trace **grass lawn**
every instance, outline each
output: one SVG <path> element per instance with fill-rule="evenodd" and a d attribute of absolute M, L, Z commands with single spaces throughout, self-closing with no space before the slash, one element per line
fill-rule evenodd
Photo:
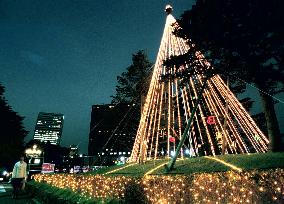
<path fill-rule="evenodd" d="M 284 153 L 272 153 L 258 154 L 254 153 L 256 154 L 242 155 L 227 155 L 219 156 L 216 158 L 220 158 L 227 162 L 229 162 L 243 169 L 260 169 L 279 168 L 284 168 Z"/>
<path fill-rule="evenodd" d="M 194 173 L 209 172 L 218 172 L 223 171 L 234 170 L 229 166 L 231 165 L 235 166 L 243 170 L 258 169 L 284 168 L 284 153 L 268 153 L 258 154 L 249 154 L 227 155 L 219 155 L 215 157 L 207 157 L 187 158 L 178 160 L 175 165 L 175 169 L 167 174 L 163 165 L 169 162 L 169 159 L 165 159 L 153 161 L 148 161 L 143 164 L 129 164 L 118 166 L 114 166 L 101 169 L 95 172 L 95 174 L 104 174 L 110 176 L 116 176 L 120 175 L 140 177 L 145 175 L 148 172 L 156 168 L 151 174 L 160 175 L 170 175 L 174 174 L 189 175 Z M 212 160 L 212 158 L 221 159 L 223 163 L 218 161 Z"/>

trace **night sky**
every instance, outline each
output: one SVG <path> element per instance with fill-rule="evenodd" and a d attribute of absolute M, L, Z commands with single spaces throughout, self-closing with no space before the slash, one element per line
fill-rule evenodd
<path fill-rule="evenodd" d="M 65 120 L 61 145 L 79 144 L 80 151 L 86 154 L 87 150 L 91 106 L 97 104 L 110 103 L 110 96 L 115 92 L 116 79 L 131 63 L 131 55 L 141 49 L 145 50 L 153 63 L 157 54 L 164 26 L 166 16 L 163 10 L 168 1 L 162 0 L 120 0 L 12 0 L 0 0 L 0 81 L 6 88 L 6 98 L 15 111 L 25 117 L 24 126 L 30 132 L 26 140 L 29 141 L 32 137 L 37 116 L 39 112 L 48 112 L 61 113 L 65 114 Z M 177 19 L 186 10 L 190 9 L 195 0 L 177 0 L 171 2 L 174 8 L 174 15 Z M 282 132 L 284 127 L 283 120 L 284 104 L 279 103 L 278 110 L 283 114 L 278 117 L 282 122 Z"/>

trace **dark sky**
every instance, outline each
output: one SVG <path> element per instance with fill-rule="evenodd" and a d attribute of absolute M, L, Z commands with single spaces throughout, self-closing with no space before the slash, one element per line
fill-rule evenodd
<path fill-rule="evenodd" d="M 91 106 L 95 104 L 110 103 L 110 96 L 115 92 L 116 76 L 121 74 L 131 62 L 131 55 L 141 49 L 145 49 L 150 59 L 154 63 L 160 42 L 166 17 L 163 10 L 168 1 L 162 0 L 70 0 L 0 0 L 0 80 L 6 88 L 6 98 L 15 111 L 25 117 L 24 124 L 26 128 L 30 133 L 26 140 L 31 140 L 37 116 L 40 111 L 47 112 L 64 113 L 65 119 L 62 140 L 62 145 L 78 144 L 83 153 L 87 151 Z M 177 19 L 184 11 L 190 9 L 195 0 L 177 0 L 170 1 L 174 8 L 174 15 Z M 284 105 L 280 104 L 280 109 L 283 114 Z"/>
<path fill-rule="evenodd" d="M 79 144 L 80 149 L 85 153 L 87 150 L 91 105 L 95 104 L 110 103 L 110 96 L 115 92 L 116 76 L 121 74 L 131 62 L 131 55 L 141 49 L 145 49 L 151 61 L 155 60 L 162 34 L 166 16 L 163 12 L 164 8 L 168 1 L 160 0 L 141 0 L 137 1 L 131 0 L 6 0 L 0 0 L 0 80 L 6 88 L 6 98 L 15 111 L 25 117 L 24 124 L 26 128 L 30 133 L 27 140 L 32 138 L 38 112 L 57 112 L 65 114 L 65 121 L 62 139 L 62 145 Z M 177 18 L 186 10 L 191 8 L 193 0 L 177 0 L 171 1 L 174 8 L 174 14 Z"/>

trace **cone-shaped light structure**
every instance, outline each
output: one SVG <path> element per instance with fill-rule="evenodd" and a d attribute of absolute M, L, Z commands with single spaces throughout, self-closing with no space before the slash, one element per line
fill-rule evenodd
<path fill-rule="evenodd" d="M 172 7 L 167 5 L 166 9 L 167 15 L 166 22 L 161 42 L 148 91 L 144 105 L 135 141 L 130 159 L 131 162 L 142 162 L 146 160 L 170 157 L 174 152 L 188 121 L 200 88 L 204 82 L 202 74 L 198 74 L 198 70 L 185 82 L 181 83 L 181 79 L 177 78 L 170 78 L 167 80 L 160 80 L 166 75 L 173 75 L 179 70 L 192 68 L 195 63 L 191 63 L 182 67 L 175 67 L 168 69 L 163 65 L 163 61 L 174 55 L 180 55 L 186 53 L 190 48 L 184 39 L 179 38 L 173 35 L 173 25 L 176 21 L 172 14 Z M 267 151 L 268 145 L 268 139 L 261 131 L 248 113 L 219 75 L 215 75 L 207 81 L 207 85 L 203 93 L 201 101 L 194 116 L 194 120 L 188 131 L 188 137 L 180 153 L 181 156 L 186 155 L 214 155 L 224 153 L 229 153 L 233 154 L 255 152 L 263 152 Z M 201 53 L 196 51 L 196 58 L 201 66 L 207 69 L 210 65 Z"/>

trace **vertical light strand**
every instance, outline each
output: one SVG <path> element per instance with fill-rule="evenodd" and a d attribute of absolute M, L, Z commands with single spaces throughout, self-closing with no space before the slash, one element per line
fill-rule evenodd
<path fill-rule="evenodd" d="M 154 139 L 156 130 L 157 132 L 156 127 L 157 120 L 158 108 L 158 104 L 159 96 L 160 96 L 157 92 L 155 93 L 157 96 L 155 100 L 154 99 L 155 106 L 154 121 L 154 122 L 151 135 L 151 143 L 149 151 L 148 158 L 151 159 L 152 155 L 153 147 Z"/>
<path fill-rule="evenodd" d="M 162 85 L 160 86 L 162 86 L 160 95 L 161 95 L 159 111 L 158 124 L 158 126 L 156 136 L 155 152 L 154 160 L 155 159 L 157 159 L 158 147 L 159 138 L 161 133 L 160 127 L 162 112 L 163 99 L 164 83 L 162 83 Z"/>

